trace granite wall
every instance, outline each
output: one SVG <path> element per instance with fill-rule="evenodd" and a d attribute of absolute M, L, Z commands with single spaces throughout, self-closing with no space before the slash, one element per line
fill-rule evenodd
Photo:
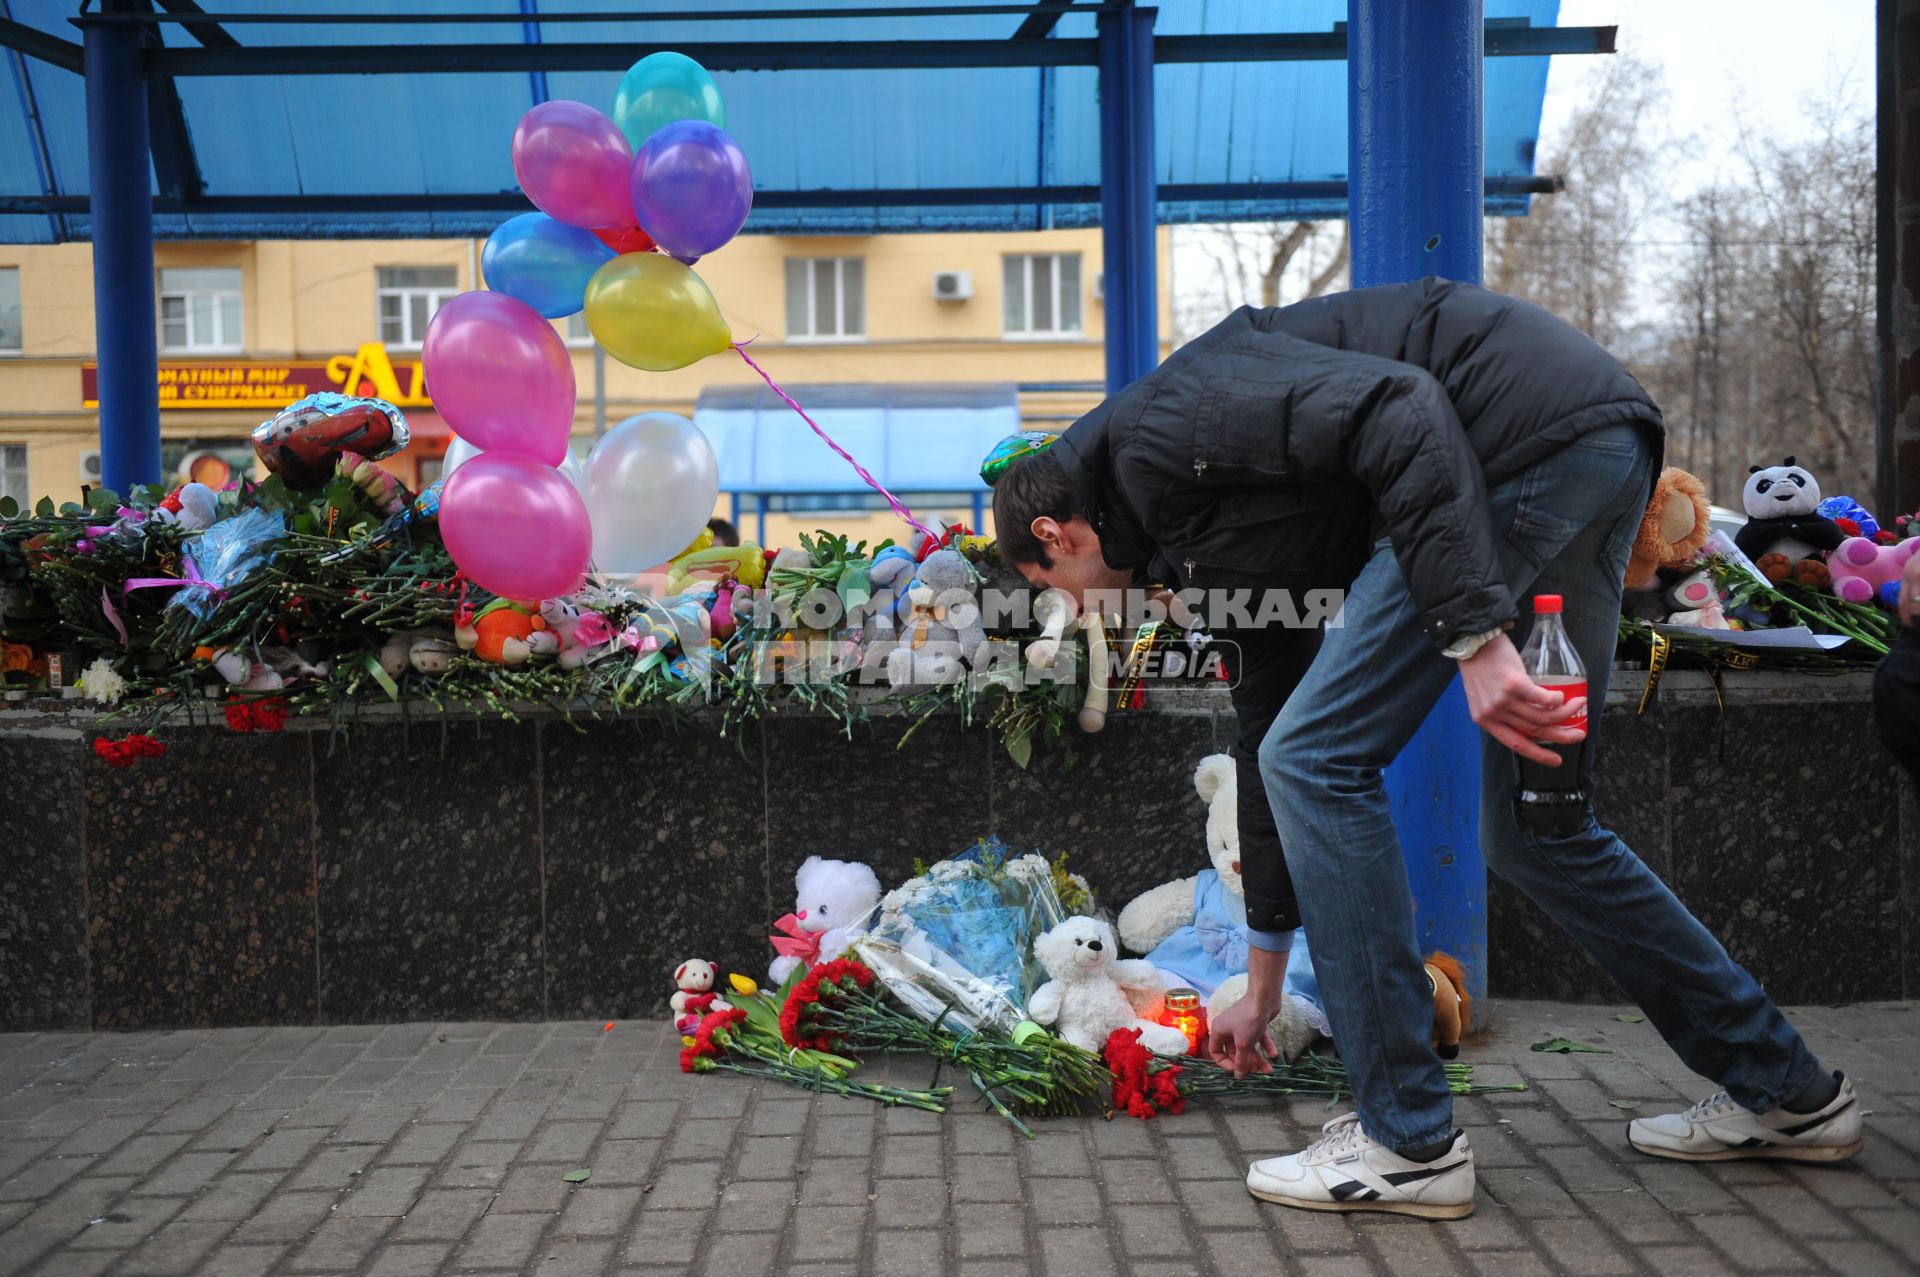
<path fill-rule="evenodd" d="M 722 740 L 710 724 L 640 721 L 577 727 L 553 716 L 513 723 L 372 715 L 340 734 L 295 720 L 283 735 L 237 735 L 218 725 L 163 730 L 168 756 L 116 770 L 91 754 L 97 723 L 54 706 L 0 713 L 0 770 L 7 802 L 0 842 L 0 1030 L 457 1019 L 620 1018 L 659 1012 L 674 962 L 691 955 L 758 972 L 769 955 L 766 920 L 791 908 L 791 872 L 809 853 L 867 858 L 890 883 L 985 832 L 1068 856 L 1115 908 L 1143 889 L 1204 866 L 1202 809 L 1189 781 L 1195 760 L 1227 745 L 1232 717 L 1220 696 L 1192 693 L 1037 755 L 1028 771 L 1013 766 L 990 731 L 937 717 L 899 749 L 904 724 L 883 723 L 848 740 L 819 719 L 783 717 Z M 1861 682 L 1730 678 L 1724 716 L 1700 676 L 1671 673 L 1647 716 L 1633 714 L 1638 688 L 1617 688 L 1602 737 L 1602 812 L 1785 1002 L 1836 1002 L 1920 992 L 1920 937 L 1905 934 L 1920 902 L 1915 806 L 1871 742 Z M 1617 997 L 1607 977 L 1516 895 L 1495 883 L 1490 898 L 1490 982 L 1496 995 Z"/>

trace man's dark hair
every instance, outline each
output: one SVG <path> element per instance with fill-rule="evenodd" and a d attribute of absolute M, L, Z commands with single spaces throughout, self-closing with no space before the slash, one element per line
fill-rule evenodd
<path fill-rule="evenodd" d="M 737 547 L 740 543 L 738 531 L 732 523 L 724 518 L 714 517 L 708 521 L 707 528 L 714 533 L 714 544 L 724 546 Z"/>
<path fill-rule="evenodd" d="M 997 545 L 1003 558 L 1012 564 L 1035 564 L 1045 569 L 1054 566 L 1044 544 L 1030 530 L 1033 520 L 1047 516 L 1063 524 L 1082 512 L 1076 509 L 1072 488 L 1058 460 L 1045 451 L 1022 458 L 1008 467 L 993 486 L 993 511 Z"/>

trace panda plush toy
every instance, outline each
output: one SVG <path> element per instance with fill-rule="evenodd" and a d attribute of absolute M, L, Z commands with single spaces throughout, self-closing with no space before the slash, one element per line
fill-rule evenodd
<path fill-rule="evenodd" d="M 1773 583 L 1789 577 L 1804 585 L 1825 585 L 1824 555 L 1839 547 L 1845 535 L 1833 520 L 1817 513 L 1822 494 L 1814 476 L 1789 457 L 1774 467 L 1753 466 L 1743 490 L 1743 506 L 1750 520 L 1736 533 L 1735 544 Z"/>

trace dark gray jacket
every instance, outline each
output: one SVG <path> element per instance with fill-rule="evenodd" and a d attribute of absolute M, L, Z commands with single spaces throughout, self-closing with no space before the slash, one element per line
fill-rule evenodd
<path fill-rule="evenodd" d="M 1357 575 L 1379 535 L 1389 538 L 1429 636 L 1438 645 L 1501 627 L 1516 616 L 1516 600 L 1501 573 L 1486 490 L 1604 425 L 1641 423 L 1658 448 L 1663 420 L 1654 402 L 1620 363 L 1592 340 L 1537 306 L 1471 285 L 1431 278 L 1411 284 L 1358 290 L 1275 309 L 1242 308 L 1071 427 L 1054 449 L 1098 531 L 1108 563 L 1155 582 L 1200 590 L 1344 588 Z M 1318 634 L 1277 629 L 1231 635 L 1243 651 L 1234 694 L 1240 725 L 1241 836 L 1250 925 L 1262 931 L 1296 926 L 1299 918 L 1253 758 L 1267 727 L 1311 661 Z"/>

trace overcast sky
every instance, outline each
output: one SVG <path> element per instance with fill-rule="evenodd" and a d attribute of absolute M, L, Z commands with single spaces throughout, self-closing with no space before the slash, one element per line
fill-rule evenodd
<path fill-rule="evenodd" d="M 1687 162 L 1675 177 L 1682 190 L 1706 182 L 1732 148 L 1741 109 L 1773 134 L 1791 136 L 1800 132 L 1801 100 L 1843 80 L 1860 111 L 1871 112 L 1874 101 L 1874 0 L 1561 0 L 1559 23 L 1565 26 L 1618 24 L 1620 49 L 1663 66 L 1672 107 L 1670 124 L 1675 134 L 1695 139 Z M 1561 57 L 1553 60 L 1542 119 L 1542 137 L 1552 139 L 1587 91 L 1590 78 L 1602 67 L 1605 57 Z"/>

